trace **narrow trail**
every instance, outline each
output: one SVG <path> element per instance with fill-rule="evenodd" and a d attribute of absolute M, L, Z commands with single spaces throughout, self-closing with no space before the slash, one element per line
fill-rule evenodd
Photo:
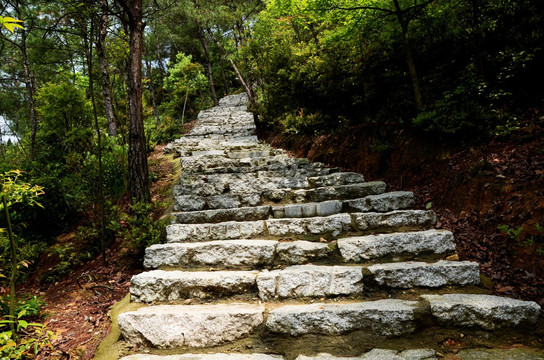
<path fill-rule="evenodd" d="M 387 192 L 384 182 L 365 182 L 362 174 L 345 172 L 303 159 L 290 157 L 283 151 L 258 142 L 252 115 L 245 110 L 247 100 L 243 94 L 223 98 L 218 106 L 200 113 L 197 124 L 191 132 L 168 146 L 166 150 L 180 154 L 183 171 L 180 184 L 175 187 L 173 222 L 167 229 L 167 244 L 150 246 L 146 251 L 144 265 L 149 271 L 134 276 L 131 281 L 131 302 L 140 304 L 140 309 L 119 314 L 118 323 L 131 354 L 123 360 L 165 359 L 174 360 L 322 360 L 355 355 L 360 359 L 413 360 L 436 359 L 544 359 L 537 323 L 541 308 L 537 303 L 493 296 L 480 286 L 479 264 L 457 260 L 452 232 L 434 229 L 436 217 L 433 211 L 411 209 L 414 205 L 414 194 L 405 191 Z"/>

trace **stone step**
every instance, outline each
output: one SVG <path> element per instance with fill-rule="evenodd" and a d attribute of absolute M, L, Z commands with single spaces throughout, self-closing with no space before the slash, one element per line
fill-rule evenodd
<path fill-rule="evenodd" d="M 477 285 L 480 281 L 478 264 L 474 262 L 458 262 L 440 261 L 436 263 L 389 263 L 374 265 L 368 267 L 354 266 L 302 265 L 290 266 L 280 270 L 226 271 L 167 271 L 157 270 L 145 272 L 132 277 L 130 290 L 132 302 L 163 302 L 190 298 L 213 299 L 241 294 L 256 293 L 262 300 L 311 297 L 326 297 L 356 295 L 363 295 L 363 276 L 366 282 L 373 282 L 381 286 L 400 288 L 456 286 Z"/>
<path fill-rule="evenodd" d="M 347 262 L 359 262 L 386 257 L 423 255 L 428 254 L 442 255 L 451 253 L 455 251 L 455 246 L 453 234 L 449 231 L 441 230 L 426 230 L 426 231 L 371 235 L 338 239 L 337 245 L 343 259 Z"/>
<path fill-rule="evenodd" d="M 131 297 L 131 302 L 161 302 L 192 298 L 198 298 L 202 299 L 211 298 L 218 298 L 231 295 L 248 293 L 254 290 L 258 273 L 258 271 L 219 271 L 215 272 L 205 271 L 194 272 L 153 270 L 135 275 L 131 279 L 130 291 Z"/>
<path fill-rule="evenodd" d="M 223 155 L 212 155 L 194 156 L 181 158 L 181 165 L 184 172 L 195 173 L 205 171 L 209 173 L 215 168 L 227 167 L 238 168 L 244 168 L 264 166 L 272 166 L 277 164 L 285 167 L 302 164 L 307 164 L 310 162 L 306 159 L 290 158 L 286 155 L 282 155 L 248 158 L 230 158 Z"/>
<path fill-rule="evenodd" d="M 243 207 L 226 209 L 204 210 L 200 211 L 178 212 L 172 213 L 172 223 L 183 224 L 210 223 L 215 223 L 229 221 L 252 221 L 268 219 L 272 213 L 272 206 L 257 206 L 255 207 Z"/>
<path fill-rule="evenodd" d="M 134 346 L 150 346 L 161 349 L 166 349 L 180 347 L 205 347 L 214 346 L 242 338 L 253 332 L 263 324 L 264 314 L 264 307 L 250 304 L 222 304 L 218 305 L 165 305 L 144 307 L 132 312 L 121 313 L 118 317 L 118 323 L 122 334 L 127 343 Z"/>
<path fill-rule="evenodd" d="M 384 213 L 356 213 L 348 214 L 344 213 L 323 217 L 301 218 L 288 218 L 238 222 L 234 221 L 215 223 L 187 224 L 172 224 L 167 226 L 167 243 L 210 241 L 215 240 L 246 239 L 260 237 L 284 238 L 286 237 L 295 238 L 318 239 L 322 237 L 328 237 L 332 238 L 352 232 L 383 231 L 392 231 L 408 229 L 429 229 L 434 225 L 436 218 L 434 212 L 421 210 L 403 210 Z"/>
<path fill-rule="evenodd" d="M 181 184 L 174 187 L 174 196 L 187 195 L 193 195 L 206 196 L 219 195 L 227 193 L 243 195 L 248 193 L 261 192 L 268 190 L 287 189 L 301 189 L 316 188 L 310 184 L 310 179 L 325 179 L 329 176 L 337 173 L 328 174 L 317 176 L 311 172 L 304 171 L 290 173 L 285 176 L 269 176 L 268 172 L 262 172 L 235 174 L 205 175 L 181 176 Z M 341 178 L 335 183 L 326 180 L 327 186 L 332 186 L 351 185 Z M 323 168 L 319 170 L 331 170 L 331 168 Z"/>
<path fill-rule="evenodd" d="M 421 301 L 413 301 L 394 299 L 334 304 L 324 303 L 286 305 L 270 309 L 265 322 L 265 307 L 260 305 L 241 304 L 189 305 L 163 305 L 146 307 L 119 315 L 118 321 L 122 334 L 129 343 L 136 346 L 147 345 L 163 349 L 179 347 L 205 347 L 214 346 L 246 337 L 264 324 L 266 333 L 297 337 L 307 335 L 340 335 L 362 330 L 382 337 L 396 337 L 413 334 L 424 326 L 434 326 L 424 319 L 431 317 L 440 324 L 451 327 L 469 330 L 474 328 L 488 330 L 525 327 L 533 327 L 542 308 L 534 302 L 516 300 L 489 295 L 449 294 L 447 295 L 423 295 Z"/>
<path fill-rule="evenodd" d="M 530 301 L 524 301 L 490 295 L 472 294 L 447 294 L 445 295 L 423 295 L 422 298 L 429 302 L 431 315 L 438 321 L 440 325 L 451 327 L 473 328 L 475 327 L 487 330 L 494 330 L 504 328 L 512 328 L 526 326 L 530 327 L 536 324 L 541 308 L 537 303 Z"/>
<path fill-rule="evenodd" d="M 233 268 L 262 266 L 272 263 L 276 254 L 278 242 L 271 240 L 225 240 L 221 241 L 216 241 L 196 243 L 155 244 L 145 249 L 144 267 L 149 269 L 163 267 L 171 267 L 184 268 L 210 266 L 219 266 L 225 268 Z"/>
<path fill-rule="evenodd" d="M 277 202 L 290 203 L 321 202 L 333 200 L 345 200 L 358 199 L 373 195 L 378 195 L 384 193 L 386 186 L 384 182 L 369 182 L 365 183 L 335 186 L 310 189 L 273 189 L 254 192 L 247 192 L 238 194 L 229 192 L 218 195 L 178 195 L 177 189 L 174 190 L 174 211 L 194 211 L 214 209 L 243 207 L 264 205 L 268 203 L 279 203 Z M 212 193 L 218 189 L 222 189 L 220 185 L 216 186 L 210 184 L 210 186 L 202 188 L 201 193 L 205 192 Z M 357 206 L 363 208 L 364 204 L 358 205 L 352 205 L 358 203 L 351 203 L 350 208 L 357 210 Z"/>
<path fill-rule="evenodd" d="M 241 137 L 248 136 L 256 135 L 256 130 L 255 126 L 248 125 L 244 126 L 234 126 L 230 127 L 218 126 L 213 126 L 209 125 L 205 126 L 196 127 L 189 133 L 184 136 L 189 137 L 206 137 L 210 135 L 217 135 Z"/>
<path fill-rule="evenodd" d="M 358 199 L 350 200 L 334 200 L 314 203 L 291 204 L 280 206 L 262 206 L 194 211 L 176 212 L 172 213 L 173 218 L 172 223 L 184 224 L 197 223 L 213 223 L 229 221 L 248 221 L 265 220 L 271 218 L 299 218 L 334 215 L 343 212 L 352 212 L 371 211 L 390 212 L 390 211 L 410 208 L 415 204 L 412 192 L 392 192 L 378 195 L 373 195 Z"/>
<path fill-rule="evenodd" d="M 145 249 L 144 267 L 148 269 L 167 268 L 200 268 L 204 267 L 225 268 L 249 268 L 260 267 L 274 263 L 293 265 L 301 264 L 326 258 L 330 255 L 332 251 L 328 244 L 304 241 L 280 242 L 272 240 L 223 240 L 210 242 L 190 243 L 155 244 Z"/>
<path fill-rule="evenodd" d="M 314 356 L 299 355 L 295 360 L 437 360 L 436 353 L 434 349 L 413 349 L 401 351 L 384 349 L 374 349 L 356 357 L 340 357 L 325 353 L 320 353 Z M 164 355 L 137 354 L 124 357 L 120 360 L 285 360 L 284 356 L 254 353 L 248 354 L 224 353 L 213 353 L 211 354 L 196 354 Z M 526 360 L 535 360 L 533 358 Z"/>
<path fill-rule="evenodd" d="M 423 262 L 406 262 L 377 264 L 369 266 L 368 269 L 375 283 L 386 286 L 396 288 L 403 288 L 424 287 L 435 288 L 445 286 L 457 286 L 476 285 L 480 283 L 479 265 L 477 262 L 463 261 L 446 261 L 442 260 L 431 264 Z"/>
<path fill-rule="evenodd" d="M 181 157 L 181 164 L 184 174 L 209 174 L 232 173 L 249 173 L 266 170 L 278 170 L 294 168 L 306 168 L 325 167 L 320 163 L 310 163 L 308 159 L 300 158 L 291 158 L 284 154 L 263 157 L 245 158 L 229 158 L 225 156 L 213 155 L 197 156 Z"/>
<path fill-rule="evenodd" d="M 263 147 L 258 142 L 257 136 L 235 137 L 228 137 L 221 135 L 216 135 L 212 138 L 210 134 L 207 138 L 199 137 L 183 137 L 168 144 L 162 151 L 167 154 L 173 153 L 182 156 L 190 156 L 192 151 L 224 150 L 226 151 L 247 150 L 253 150 Z"/>
<path fill-rule="evenodd" d="M 340 357 L 325 353 L 321 353 L 314 356 L 299 355 L 295 360 L 437 360 L 436 353 L 434 349 L 413 349 L 401 351 L 385 349 L 374 349 L 357 357 Z"/>
<path fill-rule="evenodd" d="M 287 153 L 283 150 L 270 148 L 265 150 L 243 151 L 231 151 L 226 153 L 226 157 L 233 159 L 256 158 L 270 157 L 285 154 Z"/>
<path fill-rule="evenodd" d="M 348 333 L 357 330 L 364 330 L 380 336 L 399 336 L 411 334 L 417 329 L 418 301 L 409 301 L 393 299 L 344 304 L 332 304 L 316 303 L 308 305 L 289 305 L 270 310 L 266 323 L 267 330 L 276 333 L 293 336 L 300 336 L 309 334 L 335 335 Z"/>
<path fill-rule="evenodd" d="M 209 354 L 191 354 L 169 355 L 162 355 L 140 354 L 130 355 L 122 358 L 121 360 L 286 360 L 281 355 L 276 355 L 253 353 L 249 354 L 233 353 L 213 353 Z M 414 360 L 420 360 L 419 358 Z"/>
<path fill-rule="evenodd" d="M 298 265 L 281 270 L 269 271 L 265 270 L 259 273 L 256 278 L 256 282 L 258 289 L 259 297 L 264 300 L 275 298 L 326 297 L 344 295 L 357 295 L 362 293 L 363 289 L 363 273 L 361 267 L 339 266 Z"/>

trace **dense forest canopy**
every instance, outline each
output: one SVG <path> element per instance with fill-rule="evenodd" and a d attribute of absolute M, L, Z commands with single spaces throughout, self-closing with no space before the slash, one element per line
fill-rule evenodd
<path fill-rule="evenodd" d="M 544 71 L 544 2 L 537 0 L 162 0 L 25 1 L 5 0 L 0 7 L 0 116 L 16 141 L 0 143 L 0 173 L 18 169 L 18 180 L 43 188 L 40 208 L 16 204 L 10 208 L 20 258 L 33 261 L 51 244 L 52 238 L 74 226 L 84 213 L 91 213 L 92 222 L 82 227 L 78 235 L 89 239 L 89 249 L 73 249 L 68 262 L 76 263 L 105 250 L 109 240 L 120 227 L 121 210 L 113 204 L 128 191 L 133 201 L 131 213 L 140 217 L 149 212 L 149 183 L 146 154 L 153 146 L 180 136 L 183 123 L 195 119 L 199 111 L 218 103 L 220 96 L 237 91 L 247 91 L 251 109 L 258 117 L 261 128 L 296 134 L 323 134 L 366 123 L 396 134 L 406 129 L 428 139 L 461 142 L 479 141 L 496 135 L 506 136 L 518 127 L 525 111 L 542 106 Z M 10 242 L 0 232 L 0 269 L 10 260 Z M 157 239 L 158 235 L 137 244 L 141 247 Z"/>

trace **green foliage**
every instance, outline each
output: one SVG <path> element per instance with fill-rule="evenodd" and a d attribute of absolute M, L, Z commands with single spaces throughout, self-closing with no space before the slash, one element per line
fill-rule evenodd
<path fill-rule="evenodd" d="M 22 171 L 18 170 L 12 170 L 4 173 L 0 173 L 0 181 L 2 185 L 0 195 L 7 197 L 7 205 L 10 207 L 15 204 L 23 204 L 26 206 L 42 206 L 37 199 L 40 196 L 44 194 L 43 187 L 36 185 L 32 185 L 21 181 Z M 3 203 L 0 203 L 0 210 L 4 209 Z"/>
<path fill-rule="evenodd" d="M 46 284 L 50 284 L 60 280 L 64 276 L 70 274 L 78 266 L 94 258 L 98 252 L 97 246 L 99 239 L 98 229 L 90 227 L 80 227 L 77 231 L 76 239 L 72 242 L 57 244 L 47 250 L 47 256 L 52 256 L 58 260 L 58 263 L 45 273 L 42 276 L 41 281 Z M 81 241 L 87 246 L 76 246 L 76 241 Z M 93 239 L 95 242 L 93 247 L 91 242 Z"/>
<path fill-rule="evenodd" d="M 55 337 L 54 333 L 50 331 L 43 325 L 34 321 L 39 317 L 39 313 L 45 305 L 41 298 L 34 296 L 28 296 L 24 299 L 16 299 L 17 306 L 14 319 L 10 319 L 8 310 L 9 296 L 0 297 L 0 307 L 2 311 L 3 320 L 0 320 L 0 360 L 7 360 L 26 359 L 33 358 L 42 348 L 47 347 L 52 348 L 51 342 Z M 7 330 L 6 327 L 13 322 L 16 326 L 15 331 Z"/>
<path fill-rule="evenodd" d="M 493 133 L 495 129 L 504 125 L 505 115 L 499 107 L 510 94 L 503 91 L 491 91 L 486 83 L 478 78 L 473 66 L 469 66 L 454 89 L 445 91 L 442 97 L 413 119 L 413 124 L 417 127 L 432 133 L 444 134 L 461 138 L 469 136 L 486 135 Z"/>
<path fill-rule="evenodd" d="M 304 114 L 304 109 L 300 109 L 295 113 L 291 113 L 287 114 L 282 122 L 285 132 L 289 134 L 309 134 L 313 135 L 319 133 L 319 129 L 323 130 L 325 123 L 322 115 L 318 114 Z"/>
<path fill-rule="evenodd" d="M 175 121 L 172 117 L 168 116 L 162 116 L 161 119 L 161 123 L 159 127 L 153 126 L 154 127 L 149 127 L 147 131 L 150 135 L 150 139 L 153 143 L 158 144 L 162 144 L 170 142 L 180 137 L 183 133 L 183 129 L 182 125 L 180 121 Z"/>
<path fill-rule="evenodd" d="M 544 60 L 540 45 L 544 32 L 534 30 L 537 23 L 544 18 L 543 8 L 523 1 L 495 2 L 491 1 L 469 2 L 462 0 L 425 2 L 399 0 L 404 18 L 397 18 L 393 0 L 354 1 L 334 0 L 311 0 L 305 1 L 271 0 L 252 25 L 251 39 L 239 50 L 249 62 L 244 69 L 261 81 L 259 87 L 261 103 L 259 110 L 265 124 L 299 124 L 298 108 L 317 117 L 322 121 L 307 121 L 306 133 L 329 131 L 350 124 L 370 123 L 376 125 L 396 123 L 396 129 L 389 126 L 393 131 L 413 127 L 424 135 L 439 135 L 453 140 L 481 138 L 496 135 L 507 135 L 518 127 L 514 101 L 535 104 L 539 101 L 538 83 L 544 78 L 542 67 Z M 411 48 L 424 102 L 419 109 L 415 107 L 412 85 L 405 52 L 404 31 Z M 296 132 L 300 126 L 282 126 L 285 131 Z"/>
<path fill-rule="evenodd" d="M 130 207 L 130 214 L 121 213 L 117 224 L 112 223 L 112 226 L 119 228 L 122 239 L 122 244 L 125 249 L 124 257 L 132 263 L 140 263 L 143 259 L 144 251 L 146 247 L 155 244 L 164 243 L 166 239 L 166 230 L 167 220 L 154 220 L 153 215 L 154 211 L 160 208 L 161 204 L 152 204 L 138 203 Z"/>
<path fill-rule="evenodd" d="M 192 56 L 181 53 L 177 53 L 175 63 L 171 64 L 169 71 L 168 80 L 171 88 L 173 100 L 163 103 L 162 108 L 165 113 L 170 117 L 178 117 L 176 118 L 189 117 L 183 111 L 185 106 L 185 111 L 193 115 L 210 105 L 210 100 L 206 97 L 198 96 L 208 87 L 208 81 L 204 73 L 204 69 L 202 65 L 192 61 Z M 163 86 L 166 88 L 167 84 L 165 78 Z"/>
<path fill-rule="evenodd" d="M 29 262 L 36 258 L 42 248 L 39 245 L 32 242 L 28 242 L 16 235 L 26 225 L 20 215 L 22 211 L 35 206 L 42 207 L 41 203 L 37 199 L 45 193 L 41 186 L 33 185 L 22 181 L 23 173 L 19 170 L 13 170 L 4 173 L 0 173 L 0 197 L 2 198 L 0 202 L 0 237 L 0 269 L 4 269 L 8 267 L 8 263 L 16 262 L 17 266 L 12 265 L 11 271 L 15 273 L 14 277 L 16 278 L 18 270 L 21 266 L 28 267 Z M 8 207 L 9 221 L 13 229 L 10 228 L 4 215 L 5 211 L 3 199 Z M 12 247 L 15 247 L 15 260 L 13 257 Z M 20 263 L 17 259 L 23 259 Z"/>
<path fill-rule="evenodd" d="M 37 317 L 46 304 L 42 299 L 43 298 L 33 295 L 28 295 L 24 298 L 16 298 L 16 312 L 19 317 L 25 316 L 26 317 Z M 9 300 L 9 295 L 0 297 L 0 309 L 3 317 L 9 315 L 9 310 L 8 306 Z"/>
<path fill-rule="evenodd" d="M 516 246 L 527 249 L 531 252 L 536 254 L 541 257 L 544 257 L 544 227 L 537 223 L 536 223 L 533 230 L 526 229 L 522 226 L 518 227 L 511 227 L 507 225 L 499 225 L 498 228 L 502 233 L 506 235 L 512 240 L 513 240 Z"/>

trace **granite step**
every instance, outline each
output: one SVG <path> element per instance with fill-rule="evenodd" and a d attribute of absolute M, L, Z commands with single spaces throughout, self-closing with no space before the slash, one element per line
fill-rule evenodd
<path fill-rule="evenodd" d="M 412 232 L 402 232 L 387 234 L 370 235 L 338 239 L 337 244 L 340 254 L 345 262 L 360 262 L 388 257 L 413 256 L 429 254 L 434 255 L 446 255 L 454 252 L 456 248 L 453 235 L 450 231 L 430 229 L 431 230 Z"/>
<path fill-rule="evenodd" d="M 181 177 L 181 184 L 174 187 L 174 196 L 187 195 L 196 195 L 205 196 L 218 195 L 228 193 L 241 195 L 256 192 L 262 192 L 266 190 L 287 189 L 306 189 L 320 187 L 337 186 L 363 183 L 364 181 L 351 182 L 347 181 L 355 178 L 349 177 L 329 177 L 332 175 L 344 173 L 328 173 L 320 176 L 315 176 L 314 172 L 303 171 L 290 173 L 285 176 L 270 176 L 269 172 L 261 172 L 237 174 L 207 175 L 194 175 Z M 330 172 L 333 168 L 323 168 L 319 170 L 326 170 Z M 318 182 L 327 185 L 319 186 L 314 186 Z"/>
<path fill-rule="evenodd" d="M 223 187 L 224 192 L 219 195 L 180 195 L 178 189 L 174 189 L 174 211 L 194 211 L 214 209 L 221 209 L 254 206 L 260 206 L 275 203 L 296 203 L 319 202 L 334 200 L 347 200 L 358 199 L 373 195 L 378 195 L 385 192 L 386 186 L 384 182 L 368 182 L 364 183 L 324 187 L 309 189 L 293 189 L 289 188 L 271 189 L 263 189 L 263 191 L 234 193 L 230 192 L 230 187 Z M 201 192 L 214 193 L 221 189 L 221 185 L 210 184 L 209 186 L 202 188 Z M 357 203 L 353 203 L 353 209 L 357 209 Z"/>
<path fill-rule="evenodd" d="M 460 328 L 478 328 L 488 330 L 493 330 L 509 328 L 520 328 L 524 327 L 531 328 L 536 324 L 541 308 L 537 303 L 530 301 L 525 301 L 491 295 L 477 294 L 448 294 L 444 295 L 423 295 L 422 298 L 429 303 L 431 313 L 433 317 L 442 326 Z"/>
<path fill-rule="evenodd" d="M 367 283 L 374 283 L 380 286 L 396 288 L 414 288 L 418 287 L 435 288 L 445 286 L 456 286 L 477 285 L 480 281 L 478 264 L 473 262 L 462 262 L 440 261 L 436 263 L 389 263 L 366 266 L 297 265 L 275 270 L 227 271 L 171 271 L 155 270 L 141 273 L 132 277 L 130 290 L 132 302 L 161 302 L 192 298 L 213 299 L 251 293 L 259 296 L 262 300 L 311 297 L 364 296 L 363 280 Z"/>
<path fill-rule="evenodd" d="M 181 269 L 211 267 L 218 269 L 252 269 L 274 264 L 296 265 L 325 259 L 331 255 L 332 251 L 329 244 L 318 242 L 301 241 L 281 242 L 273 240 L 244 240 L 224 240 L 207 242 L 189 243 L 155 244 L 145 249 L 144 267 L 148 269 L 169 268 L 176 268 Z"/>
<path fill-rule="evenodd" d="M 336 335 L 349 333 L 358 330 L 370 331 L 374 334 L 384 336 L 398 336 L 407 335 L 415 332 L 417 328 L 417 323 L 419 302 L 394 299 L 388 299 L 356 303 L 338 304 L 317 303 L 306 305 L 287 305 L 271 310 L 266 321 L 266 329 L 272 332 L 292 336 L 300 336 L 308 334 Z"/>
<path fill-rule="evenodd" d="M 427 326 L 432 326 L 426 319 L 430 318 L 439 324 L 464 331 L 477 330 L 514 329 L 522 327 L 526 330 L 532 328 L 537 321 L 541 308 L 536 302 L 523 301 L 489 295 L 449 294 L 447 295 L 423 295 L 421 301 L 412 301 L 397 299 L 390 299 L 360 302 L 285 305 L 269 309 L 265 320 L 266 307 L 261 305 L 245 304 L 181 305 L 163 305 L 143 307 L 138 310 L 119 314 L 118 322 L 124 338 L 132 345 L 145 345 L 163 349 L 181 347 L 207 347 L 214 346 L 246 337 L 263 326 L 267 333 L 296 337 L 313 334 L 324 335 L 340 335 L 362 330 L 383 337 L 397 337 L 413 334 Z"/>
<path fill-rule="evenodd" d="M 195 348 L 215 346 L 242 338 L 253 332 L 264 323 L 264 306 L 248 304 L 219 304 L 217 305 L 164 305 L 143 307 L 135 311 L 120 314 L 118 318 L 118 324 L 125 340 L 132 346 L 149 346 L 161 349 L 177 348 L 182 346 Z"/>
<path fill-rule="evenodd" d="M 294 360 L 437 360 L 436 353 L 434 349 L 412 349 L 401 351 L 385 349 L 374 349 L 356 357 L 336 356 L 326 353 L 320 353 L 314 356 L 300 355 Z M 192 354 L 170 355 L 159 355 L 141 354 L 129 355 L 120 360 L 287 360 L 282 356 L 257 353 L 244 354 L 232 353 L 215 353 L 213 354 Z M 526 360 L 533 360 L 533 358 Z"/>
<path fill-rule="evenodd" d="M 372 195 L 362 198 L 350 200 L 335 200 L 297 204 L 291 204 L 280 206 L 264 206 L 244 207 L 195 211 L 176 212 L 172 213 L 173 218 L 172 223 L 184 224 L 199 223 L 215 223 L 229 221 L 248 221 L 265 220 L 271 218 L 300 218 L 322 216 L 328 216 L 345 212 L 387 212 L 398 210 L 411 208 L 414 204 L 413 192 L 392 192 L 378 195 Z"/>
<path fill-rule="evenodd" d="M 222 353 L 200 354 L 195 354 L 166 355 L 139 354 L 136 354 L 123 357 L 121 360 L 285 360 L 284 356 L 277 355 L 254 353 L 247 354 L 237 353 Z"/>
<path fill-rule="evenodd" d="M 319 240 L 323 238 L 332 239 L 339 236 L 355 232 L 384 231 L 389 232 L 403 230 L 423 230 L 431 228 L 436 223 L 436 216 L 433 211 L 417 210 L 402 210 L 384 213 L 342 213 L 324 217 L 271 219 L 255 221 L 232 221 L 216 223 L 186 224 L 172 224 L 167 226 L 167 243 L 208 241 L 217 240 L 246 239 L 261 237 L 278 238 L 295 238 L 311 240 Z"/>

